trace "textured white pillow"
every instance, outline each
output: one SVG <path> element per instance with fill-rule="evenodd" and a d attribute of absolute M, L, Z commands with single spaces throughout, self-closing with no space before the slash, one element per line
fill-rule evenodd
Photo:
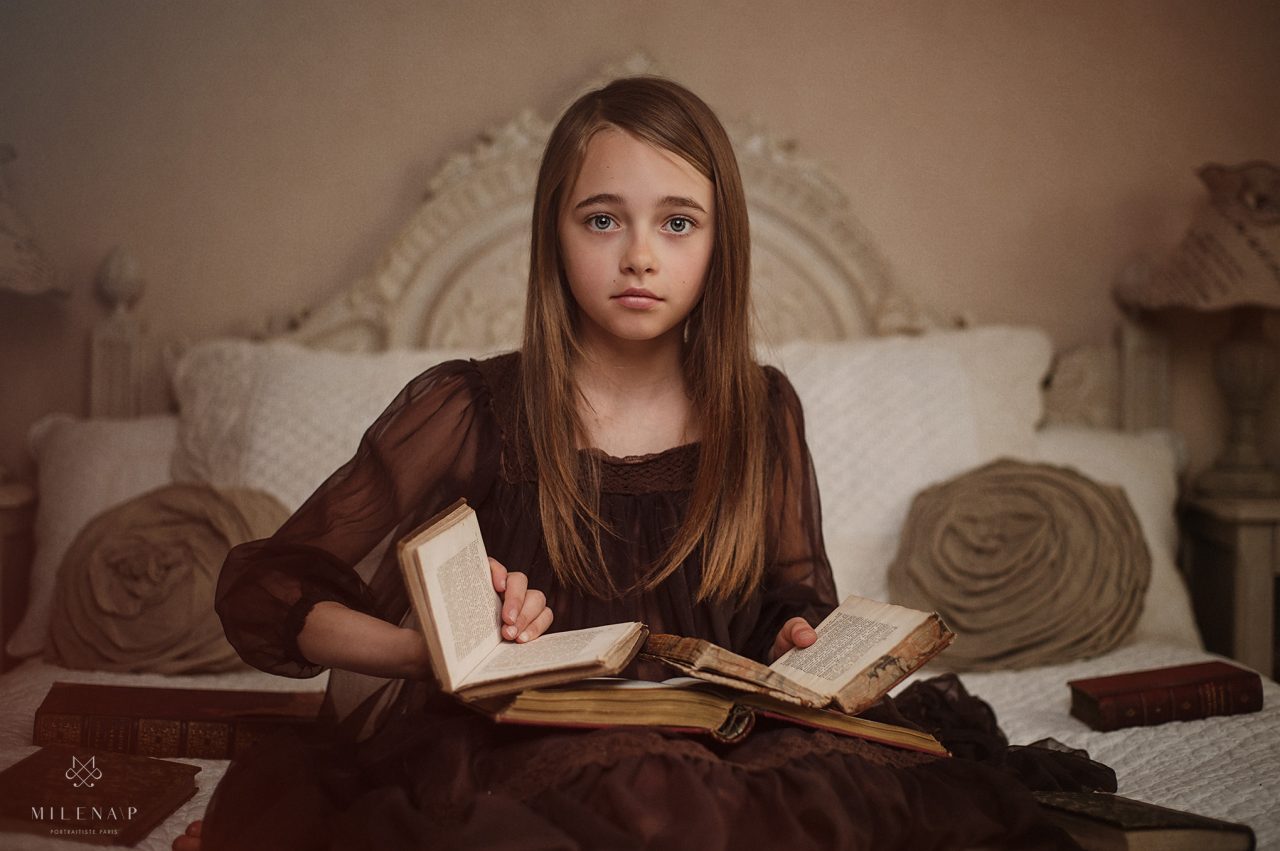
<path fill-rule="evenodd" d="M 37 421 L 29 431 L 28 443 L 36 463 L 39 500 L 35 522 L 35 543 L 26 613 L 5 648 L 14 657 L 28 657 L 42 652 L 48 631 L 52 598 L 58 570 L 73 539 L 89 521 L 107 509 L 170 482 L 170 460 L 176 444 L 177 417 L 159 416 L 125 420 L 80 420 L 64 414 L 54 414 Z"/>
<path fill-rule="evenodd" d="M 911 337 L 888 337 L 837 343 L 792 342 L 781 345 L 764 358 L 780 366 L 791 380 L 804 406 L 807 438 L 821 490 L 824 537 L 840 596 L 852 593 L 887 601 L 887 566 L 895 554 L 902 525 L 914 495 L 927 486 L 1003 455 L 1028 456 L 1034 448 L 1036 426 L 1042 414 L 1041 385 L 1052 355 L 1050 339 L 1037 329 L 992 326 Z"/>
<path fill-rule="evenodd" d="M 288 343 L 258 343 L 241 340 L 218 340 L 198 344 L 184 354 L 175 371 L 174 384 L 180 412 L 179 448 L 174 460 L 174 479 L 180 481 L 202 481 L 217 487 L 246 487 L 262 490 L 277 498 L 292 512 L 336 469 L 352 457 L 362 434 L 398 393 L 415 375 L 444 360 L 481 355 L 478 351 L 428 350 L 397 350 L 380 353 L 348 353 L 314 350 Z"/>
<path fill-rule="evenodd" d="M 1152 573 L 1142 613 L 1129 642 L 1153 639 L 1200 648 L 1202 643 L 1194 621 L 1189 595 L 1176 565 L 1177 537 L 1176 512 L 1181 445 L 1171 432 L 1156 430 L 1139 433 L 1126 433 L 1107 429 L 1053 425 L 1042 430 L 1036 441 L 1037 460 L 1074 468 L 1099 482 L 1122 486 L 1137 516 L 1152 557 Z"/>

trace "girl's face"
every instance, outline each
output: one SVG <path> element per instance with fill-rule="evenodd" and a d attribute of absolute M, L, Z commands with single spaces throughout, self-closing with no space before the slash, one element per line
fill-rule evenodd
<path fill-rule="evenodd" d="M 562 202 L 558 223 L 559 244 L 567 280 L 580 310 L 580 332 L 584 344 L 682 340 L 684 321 L 701 298 L 714 241 L 713 188 L 711 182 L 680 156 L 654 146 L 618 128 L 604 128 L 590 139 L 580 171 Z"/>

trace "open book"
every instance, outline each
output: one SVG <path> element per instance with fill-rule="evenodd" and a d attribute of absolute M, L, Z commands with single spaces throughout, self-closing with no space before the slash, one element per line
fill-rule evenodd
<path fill-rule="evenodd" d="M 656 726 L 678 731 L 706 733 L 721 741 L 734 742 L 747 736 L 759 716 L 942 756 L 949 754 L 934 737 L 924 732 L 822 709 L 808 708 L 757 693 L 745 693 L 693 678 L 679 678 L 659 683 L 633 680 L 591 679 L 573 685 L 524 691 L 513 697 L 489 699 L 470 704 L 501 723 L 596 728 L 627 726 Z"/>
<path fill-rule="evenodd" d="M 546 634 L 525 644 L 504 641 L 501 636 L 501 597 L 493 588 L 490 568 L 475 512 L 462 499 L 398 542 L 398 554 L 406 586 L 426 640 L 434 673 L 444 691 L 468 700 L 618 673 L 631 661 L 646 636 L 648 628 L 637 622 Z"/>
<path fill-rule="evenodd" d="M 546 634 L 524 645 L 501 640 L 500 596 L 494 591 L 487 557 L 474 511 L 461 500 L 404 538 L 397 547 L 408 591 L 425 636 L 434 671 L 444 691 L 469 700 L 615 674 L 625 668 L 644 642 L 643 656 L 661 661 L 694 678 L 809 708 L 837 707 L 848 715 L 861 712 L 948 645 L 955 637 L 937 615 L 851 595 L 815 629 L 819 639 L 810 647 L 788 651 L 768 667 L 705 640 L 657 634 L 649 636 L 646 625 L 636 622 Z"/>
<path fill-rule="evenodd" d="M 899 682 L 948 646 L 955 637 L 937 615 L 852 595 L 816 627 L 818 641 L 806 648 L 789 650 L 768 666 L 731 652 L 708 641 L 661 634 L 650 635 L 641 654 L 645 657 L 658 660 L 693 677 L 744 691 L 766 695 L 780 701 L 813 708 L 835 706 L 852 716 L 871 706 Z"/>

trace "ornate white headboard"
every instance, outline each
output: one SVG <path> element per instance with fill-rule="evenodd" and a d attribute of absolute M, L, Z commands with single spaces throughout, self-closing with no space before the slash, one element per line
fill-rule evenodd
<path fill-rule="evenodd" d="M 528 265 L 528 245 L 533 191 L 539 162 L 552 122 L 526 109 L 502 126 L 481 135 L 469 149 L 450 156 L 430 181 L 425 199 L 371 272 L 328 301 L 286 319 L 263 323 L 266 336 L 323 348 L 372 351 L 406 347 L 516 347 L 519 342 Z M 753 249 L 753 291 L 760 341 L 771 346 L 795 338 L 834 340 L 922 331 L 963 323 L 934 316 L 895 286 L 887 267 L 845 196 L 819 166 L 794 153 L 794 144 L 779 141 L 757 124 L 727 121 L 748 195 Z M 1053 419 L 1142 426 L 1165 423 L 1164 361 L 1156 341 L 1128 327 L 1123 344 L 1069 354 L 1046 397 Z M 129 416 L 153 406 L 157 387 L 166 385 L 155 344 L 145 340 L 123 306 L 95 334 L 93 387 L 94 415 Z M 620 75 L 658 72 L 644 56 L 635 56 L 583 84 L 574 96 Z M 1126 379 L 1135 363 L 1143 367 Z"/>

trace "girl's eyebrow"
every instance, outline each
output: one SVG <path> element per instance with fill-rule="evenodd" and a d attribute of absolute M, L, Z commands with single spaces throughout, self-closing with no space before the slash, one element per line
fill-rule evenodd
<path fill-rule="evenodd" d="M 608 204 L 623 205 L 624 201 L 621 196 L 609 193 L 601 193 L 590 196 L 579 202 L 574 206 L 575 210 L 598 204 Z M 673 196 L 669 195 L 660 199 L 658 203 L 659 207 L 679 207 L 692 209 L 705 213 L 705 209 L 695 200 L 684 196 Z"/>

